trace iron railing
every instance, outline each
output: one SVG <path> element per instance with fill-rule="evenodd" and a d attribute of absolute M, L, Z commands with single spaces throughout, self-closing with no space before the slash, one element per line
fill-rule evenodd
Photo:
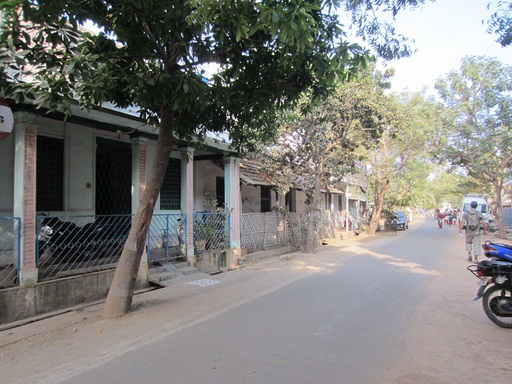
<path fill-rule="evenodd" d="M 241 215 L 241 246 L 245 252 L 250 253 L 291 245 L 298 248 L 302 243 L 302 216 L 294 213 L 285 213 L 267 212 L 265 213 L 250 213 Z"/>
<path fill-rule="evenodd" d="M 195 254 L 199 254 L 224 250 L 229 246 L 230 214 L 225 212 L 221 213 L 198 212 L 194 214 L 194 240 Z"/>
<path fill-rule="evenodd" d="M 108 269 L 115 268 L 124 247 L 132 222 L 132 215 L 83 215 L 79 216 L 37 216 L 36 235 L 36 261 L 39 275 L 38 280 L 43 281 Z M 289 245 L 298 247 L 302 244 L 303 230 L 301 215 L 291 214 L 265 213 L 267 214 L 243 214 L 241 222 L 242 228 L 242 246 L 249 252 Z M 187 217 L 181 214 L 155 214 L 149 227 L 146 247 L 148 262 L 184 258 L 187 253 L 186 227 Z M 204 253 L 222 251 L 229 247 L 230 241 L 229 237 L 231 222 L 230 213 L 217 213 L 202 212 L 194 214 L 193 224 L 195 254 L 200 255 Z M 0 288 L 16 285 L 19 279 L 21 232 L 21 220 L 17 218 L 3 217 L 0 221 Z"/>
<path fill-rule="evenodd" d="M 113 268 L 114 268 L 120 256 L 131 226 L 132 215 L 110 215 L 108 216 L 74 216 L 70 217 L 42 216 L 37 216 L 37 263 L 39 270 L 39 281 Z"/>
<path fill-rule="evenodd" d="M 21 233 L 20 218 L 14 217 L 0 217 L 0 288 L 5 288 L 17 285 L 19 280 L 18 277 L 20 261 L 20 249 Z"/>
<path fill-rule="evenodd" d="M 186 246 L 187 242 L 185 229 L 187 223 L 185 214 L 153 214 L 152 221 L 148 232 L 147 245 L 147 261 L 150 262 L 176 260 L 186 256 Z"/>

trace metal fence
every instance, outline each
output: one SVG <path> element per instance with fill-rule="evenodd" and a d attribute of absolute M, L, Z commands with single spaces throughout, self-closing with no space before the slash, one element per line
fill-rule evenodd
<path fill-rule="evenodd" d="M 148 233 L 147 244 L 147 258 L 148 262 L 177 260 L 186 256 L 186 232 L 185 230 L 187 222 L 186 215 L 182 214 L 154 214 Z"/>
<path fill-rule="evenodd" d="M 20 218 L 14 217 L 0 217 L 0 288 L 5 288 L 17 285 L 18 283 L 18 267 L 20 264 L 20 249 L 21 233 Z"/>
<path fill-rule="evenodd" d="M 79 216 L 36 216 L 36 261 L 39 275 L 38 280 L 43 281 L 115 268 L 121 254 L 130 230 L 133 215 L 112 215 L 106 216 L 83 215 Z M 264 213 L 260 214 L 243 214 L 241 218 L 241 244 L 249 252 L 291 245 L 299 248 L 302 243 L 304 225 L 301 215 L 295 214 Z M 154 214 L 149 228 L 146 246 L 148 262 L 178 259 L 187 256 L 187 246 L 186 232 L 187 216 L 180 214 Z M 200 212 L 194 214 L 193 222 L 195 254 L 221 251 L 229 247 L 230 239 L 231 214 L 227 213 L 218 213 Z M 0 289 L 18 284 L 18 277 L 20 264 L 21 222 L 20 218 L 0 217 Z"/>
<path fill-rule="evenodd" d="M 302 216 L 294 213 L 285 213 L 268 212 L 266 213 L 250 213 L 241 215 L 241 247 L 248 253 L 271 249 L 291 245 L 299 248 L 302 243 L 302 232 L 303 234 Z"/>
<path fill-rule="evenodd" d="M 37 216 L 37 261 L 40 281 L 114 268 L 120 256 L 131 226 L 132 215 L 98 216 L 75 216 L 69 217 Z"/>
<path fill-rule="evenodd" d="M 226 249 L 229 245 L 230 219 L 230 213 L 225 213 L 198 212 L 194 214 L 194 242 L 195 254 L 199 254 L 218 251 Z"/>
<path fill-rule="evenodd" d="M 39 270 L 39 280 L 41 281 L 115 268 L 128 236 L 132 221 L 132 215 L 102 216 L 37 216 L 37 263 Z M 165 261 L 179 260 L 187 256 L 186 224 L 188 218 L 183 214 L 154 214 L 149 228 L 146 242 L 147 260 L 150 263 Z M 194 244 L 196 254 L 223 250 L 229 246 L 229 231 L 230 225 L 229 214 L 203 212 L 194 214 Z"/>

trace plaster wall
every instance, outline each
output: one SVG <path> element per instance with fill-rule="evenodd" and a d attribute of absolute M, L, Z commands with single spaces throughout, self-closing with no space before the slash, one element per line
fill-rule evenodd
<path fill-rule="evenodd" d="M 259 186 L 246 185 L 242 185 L 241 189 L 242 209 L 242 213 L 257 213 L 261 212 L 261 194 Z"/>
<path fill-rule="evenodd" d="M 305 205 L 306 197 L 305 193 L 301 190 L 297 190 L 295 195 L 296 199 L 296 213 L 301 214 L 305 214 Z"/>
<path fill-rule="evenodd" d="M 216 197 L 216 177 L 224 177 L 224 170 L 209 161 L 200 161 L 195 163 L 195 168 L 196 176 L 194 181 L 195 199 L 194 210 L 197 212 L 201 212 L 206 210 L 204 203 L 204 200 L 207 194 L 211 195 L 212 197 Z"/>

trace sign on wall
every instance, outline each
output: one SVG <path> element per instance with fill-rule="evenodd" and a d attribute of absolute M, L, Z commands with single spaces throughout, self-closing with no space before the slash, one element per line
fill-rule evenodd
<path fill-rule="evenodd" d="M 12 132 L 14 120 L 12 111 L 4 99 L 0 99 L 0 140 L 8 136 Z"/>

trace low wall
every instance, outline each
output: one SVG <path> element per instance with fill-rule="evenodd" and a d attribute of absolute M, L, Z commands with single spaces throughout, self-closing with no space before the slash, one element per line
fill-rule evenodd
<path fill-rule="evenodd" d="M 292 252 L 293 250 L 291 246 L 287 246 L 285 247 L 284 247 L 268 250 L 253 253 L 247 254 L 245 255 L 243 260 L 242 260 L 241 264 L 253 262 L 264 259 L 278 256 Z"/>
<path fill-rule="evenodd" d="M 92 302 L 105 299 L 114 275 L 114 270 L 109 270 L 50 281 L 41 282 L 31 286 L 15 287 L 0 290 L 0 324 L 10 323 L 16 321 Z"/>

